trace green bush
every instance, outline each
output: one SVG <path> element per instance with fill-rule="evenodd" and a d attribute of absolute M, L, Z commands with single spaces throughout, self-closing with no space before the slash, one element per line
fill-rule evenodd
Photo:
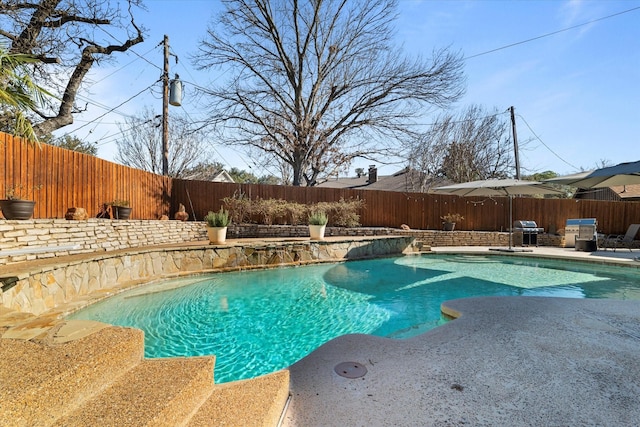
<path fill-rule="evenodd" d="M 207 215 L 203 218 L 209 227 L 226 227 L 230 224 L 231 220 L 230 221 L 229 212 L 225 211 L 223 207 L 221 207 L 219 212 L 209 211 Z"/>
<path fill-rule="evenodd" d="M 327 225 L 328 221 L 328 217 L 324 211 L 315 211 L 310 214 L 308 218 L 308 223 L 311 225 Z"/>

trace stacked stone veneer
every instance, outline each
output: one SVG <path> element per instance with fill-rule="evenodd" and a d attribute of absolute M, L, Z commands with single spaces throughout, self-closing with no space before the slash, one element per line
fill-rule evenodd
<path fill-rule="evenodd" d="M 69 311 L 114 293 L 154 279 L 186 273 L 221 271 L 282 265 L 291 265 L 325 261 L 334 261 L 395 255 L 415 251 L 413 237 L 382 237 L 347 239 L 335 242 L 321 241 L 304 241 L 234 244 L 212 246 L 207 244 L 178 247 L 162 247 L 120 250 L 91 254 L 73 255 L 40 262 L 5 265 L 0 267 L 0 301 L 3 306 L 13 310 L 39 315 L 57 307 L 66 306 Z"/>
<path fill-rule="evenodd" d="M 84 221 L 69 221 L 61 219 L 45 219 L 41 220 L 14 221 L 0 220 L 0 265 L 65 255 L 99 252 L 164 244 L 176 244 L 206 240 L 206 229 L 203 222 L 194 222 L 147 220 L 114 220 L 92 219 Z M 477 246 L 508 245 L 508 233 L 463 231 L 446 232 L 434 230 L 413 230 L 407 231 L 391 228 L 349 228 L 327 227 L 326 236 L 364 236 L 405 235 L 417 238 L 426 246 Z M 309 237 L 307 226 L 269 226 L 250 224 L 229 226 L 228 238 L 272 238 Z M 540 245 L 561 246 L 561 236 L 540 235 L 538 241 Z M 514 244 L 519 245 L 522 241 L 522 233 L 514 233 Z"/>
<path fill-rule="evenodd" d="M 26 261 L 63 255 L 88 253 L 171 243 L 190 242 L 206 239 L 206 231 L 202 222 L 163 221 L 153 220 L 114 220 L 92 219 L 81 221 L 70 221 L 58 219 L 14 221 L 0 220 L 0 264 Z"/>

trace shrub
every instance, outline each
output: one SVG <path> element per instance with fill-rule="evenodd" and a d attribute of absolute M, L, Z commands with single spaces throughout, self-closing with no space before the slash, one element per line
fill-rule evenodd
<path fill-rule="evenodd" d="M 442 220 L 446 222 L 452 223 L 456 223 L 461 221 L 465 219 L 464 218 L 461 214 L 457 213 L 449 213 L 441 217 Z"/>
<path fill-rule="evenodd" d="M 350 199 L 346 200 L 342 198 L 337 202 L 321 202 L 309 205 L 278 199 L 262 199 L 258 198 L 251 200 L 242 193 L 234 193 L 233 197 L 227 197 L 223 199 L 224 206 L 228 209 L 232 221 L 237 224 L 241 223 L 256 222 L 267 225 L 280 224 L 300 225 L 314 213 L 323 212 L 331 220 L 329 225 L 343 227 L 357 227 L 361 225 L 359 212 L 366 205 L 362 199 Z"/>
<path fill-rule="evenodd" d="M 29 194 L 33 197 L 35 191 L 42 189 L 42 185 L 37 185 L 30 188 L 23 184 L 16 184 L 14 185 L 7 185 L 5 188 L 5 199 L 10 200 L 26 200 L 30 199 Z"/>
<path fill-rule="evenodd" d="M 341 198 L 339 202 L 334 202 L 332 205 L 332 225 L 342 227 L 360 227 L 360 216 L 358 212 L 365 207 L 364 201 L 360 199 L 352 199 L 346 200 Z"/>
<path fill-rule="evenodd" d="M 253 214 L 258 215 L 262 218 L 262 223 L 268 225 L 284 222 L 283 220 L 286 212 L 285 206 L 287 202 L 280 199 L 257 199 L 253 202 L 251 210 Z"/>
<path fill-rule="evenodd" d="M 130 206 L 130 202 L 128 200 L 120 199 L 116 199 L 106 204 L 113 206 L 120 207 L 128 207 Z"/>
<path fill-rule="evenodd" d="M 308 218 L 308 221 L 310 225 L 327 225 L 328 221 L 328 217 L 324 211 L 315 211 L 310 214 Z"/>
<path fill-rule="evenodd" d="M 237 224 L 248 223 L 251 216 L 252 202 L 249 198 L 247 198 L 243 192 L 234 192 L 233 197 L 226 197 L 221 200 L 228 210 L 232 221 Z"/>
<path fill-rule="evenodd" d="M 295 202 L 286 202 L 284 209 L 287 217 L 291 225 L 298 225 L 303 224 L 303 219 L 307 214 L 308 210 L 306 205 Z"/>
<path fill-rule="evenodd" d="M 228 211 L 225 211 L 223 207 L 221 207 L 219 212 L 209 211 L 207 215 L 203 218 L 209 227 L 226 227 L 230 224 L 231 220 L 230 220 Z"/>

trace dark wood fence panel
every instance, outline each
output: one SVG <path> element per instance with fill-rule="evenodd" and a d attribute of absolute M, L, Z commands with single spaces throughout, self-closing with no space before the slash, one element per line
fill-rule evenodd
<path fill-rule="evenodd" d="M 129 200 L 133 208 L 132 219 L 156 219 L 163 215 L 173 217 L 180 203 L 184 204 L 191 219 L 202 220 L 209 210 L 220 210 L 223 198 L 242 195 L 251 199 L 282 199 L 306 204 L 354 199 L 364 200 L 365 206 L 361 213 L 361 223 L 365 226 L 399 227 L 403 223 L 414 229 L 442 229 L 441 217 L 448 213 L 460 213 L 465 219 L 455 226 L 459 230 L 502 231 L 509 229 L 509 199 L 505 197 L 463 197 L 418 193 L 406 193 L 362 190 L 224 183 L 172 179 L 120 165 L 91 156 L 43 144 L 38 146 L 0 132 L 0 191 L 15 184 L 22 184 L 30 188 L 41 185 L 41 189 L 28 195 L 36 201 L 35 218 L 62 218 L 69 207 L 83 207 L 94 217 L 103 203 L 118 199 Z M 600 232 L 623 234 L 630 223 L 640 223 L 640 202 L 631 202 L 513 197 L 513 219 L 534 220 L 548 231 L 554 232 L 564 228 L 568 218 L 597 218 Z"/>

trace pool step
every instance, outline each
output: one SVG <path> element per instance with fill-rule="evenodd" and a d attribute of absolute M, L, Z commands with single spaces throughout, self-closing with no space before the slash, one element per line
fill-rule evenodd
<path fill-rule="evenodd" d="M 49 425 L 57 419 L 82 404 L 85 399 L 100 393 L 116 379 L 140 363 L 144 354 L 144 337 L 142 331 L 130 328 L 107 327 L 87 338 L 56 344 L 51 335 L 37 340 L 0 338 L 0 426 L 24 426 Z"/>
<path fill-rule="evenodd" d="M 185 426 L 190 427 L 233 426 L 243 427 L 260 426 L 277 426 L 286 404 L 289 396 L 289 370 L 284 370 L 253 379 L 216 385 L 211 395 Z"/>
<path fill-rule="evenodd" d="M 182 425 L 210 395 L 213 388 L 213 375 L 214 357 L 194 357 L 186 358 L 146 359 L 122 376 L 105 390 L 68 415 L 57 420 L 52 426 L 78 427 L 91 426 L 175 426 Z"/>
<path fill-rule="evenodd" d="M 289 371 L 281 371 L 254 379 L 216 385 L 213 381 L 214 357 L 144 359 L 144 333 L 138 329 L 117 327 L 88 321 L 63 321 L 43 333 L 43 324 L 20 318 L 13 322 L 0 322 L 0 426 L 7 427 L 55 426 L 193 426 L 276 426 L 285 407 L 289 392 Z"/>

